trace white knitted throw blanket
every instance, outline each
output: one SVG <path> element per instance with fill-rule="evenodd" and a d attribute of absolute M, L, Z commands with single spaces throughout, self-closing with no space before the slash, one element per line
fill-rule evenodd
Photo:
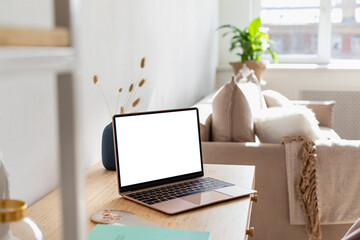
<path fill-rule="evenodd" d="M 309 226 L 309 219 L 314 220 L 314 225 L 311 225 L 313 231 L 318 231 L 320 235 L 316 237 L 321 240 L 321 229 L 316 229 L 316 219 L 321 224 L 352 224 L 360 217 L 360 207 L 359 203 L 360 195 L 360 141 L 344 140 L 339 141 L 317 140 L 313 149 L 315 154 L 299 154 L 300 147 L 310 140 L 297 136 L 297 138 L 289 139 L 285 141 L 285 150 L 288 190 L 290 218 L 290 223 L 297 225 L 307 224 L 307 229 Z M 315 170 L 313 174 L 309 174 L 310 178 L 315 180 L 314 186 L 311 186 L 311 179 L 303 181 L 302 187 L 310 186 L 307 190 L 312 192 L 312 196 L 308 196 L 309 203 L 305 203 L 305 209 L 299 202 L 299 196 L 297 186 L 299 179 L 304 177 L 305 172 L 301 172 L 304 168 L 303 162 L 312 155 L 314 156 L 314 166 L 312 163 L 307 166 L 307 171 Z M 316 202 L 315 207 L 319 212 L 313 211 L 311 216 L 306 216 L 309 212 L 305 211 L 314 207 L 310 206 L 311 198 Z M 313 235 L 309 233 L 308 228 L 309 239 L 312 239 Z M 312 148 L 308 146 L 310 153 Z"/>

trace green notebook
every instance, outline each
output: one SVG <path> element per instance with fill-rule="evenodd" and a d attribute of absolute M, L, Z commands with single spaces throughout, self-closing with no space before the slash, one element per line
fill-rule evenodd
<path fill-rule="evenodd" d="M 109 240 L 171 240 L 206 240 L 210 240 L 210 232 L 197 231 L 181 230 L 165 228 L 154 228 L 144 227 L 126 226 L 106 225 L 102 224 L 98 224 L 88 235 L 87 240 L 100 240 L 104 239 Z"/>

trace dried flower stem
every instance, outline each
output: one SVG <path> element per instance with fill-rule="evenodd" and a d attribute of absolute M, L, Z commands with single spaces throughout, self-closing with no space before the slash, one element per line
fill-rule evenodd
<path fill-rule="evenodd" d="M 109 105 L 104 93 L 102 88 L 100 84 L 98 84 L 99 87 L 103 96 L 108 109 L 110 115 L 110 119 L 112 116 Z"/>
<path fill-rule="evenodd" d="M 115 112 L 116 115 L 118 107 L 119 104 L 120 94 L 118 94 L 117 102 Z"/>
<path fill-rule="evenodd" d="M 144 56 L 141 60 L 141 63 L 140 66 L 142 70 L 145 66 L 145 63 L 146 59 Z"/>
<path fill-rule="evenodd" d="M 130 93 L 125 105 L 125 111 L 129 110 L 128 109 L 131 105 L 132 100 L 135 94 L 135 92 L 133 88 L 132 91 Z M 142 68 L 137 80 L 135 86 L 134 84 L 134 88 L 137 88 L 141 78 L 143 72 L 143 68 Z"/>
<path fill-rule="evenodd" d="M 99 85 L 98 82 L 98 76 L 95 74 L 93 77 L 93 83 L 96 85 L 98 85 L 104 98 L 106 104 L 110 115 L 110 119 L 112 116 L 109 105 L 104 93 L 102 88 L 99 82 Z"/>
<path fill-rule="evenodd" d="M 132 103 L 132 107 L 135 108 L 140 102 L 140 98 L 138 98 Z"/>
<path fill-rule="evenodd" d="M 117 111 L 119 103 L 120 95 L 122 91 L 122 88 L 119 88 L 118 93 L 117 104 L 116 105 L 115 113 L 116 115 Z"/>
<path fill-rule="evenodd" d="M 144 56 L 141 60 L 140 65 L 141 70 L 138 77 L 137 81 L 135 83 L 131 83 L 128 89 L 128 92 L 124 100 L 125 100 L 125 104 L 119 106 L 121 96 L 120 96 L 123 89 L 119 87 L 117 101 L 115 111 L 115 115 L 117 112 L 119 108 L 120 113 L 123 114 L 128 111 L 128 109 L 132 108 L 137 111 L 137 107 L 139 104 L 141 100 L 140 98 L 133 100 L 134 99 L 139 88 L 140 88 L 145 84 L 146 80 L 147 79 L 141 78 L 143 71 L 145 67 L 146 58 Z M 112 115 L 108 102 L 106 98 L 103 90 L 98 80 L 98 76 L 94 74 L 93 79 L 93 81 L 94 85 L 98 85 L 102 94 L 109 112 L 110 116 L 111 117 L 113 116 Z"/>
<path fill-rule="evenodd" d="M 141 87 L 144 85 L 146 80 L 144 79 L 143 79 L 139 82 L 138 86 Z"/>
<path fill-rule="evenodd" d="M 135 97 L 137 93 L 140 87 L 141 88 L 145 83 L 147 81 L 143 78 L 136 86 L 136 88 L 134 90 L 134 95 Z"/>

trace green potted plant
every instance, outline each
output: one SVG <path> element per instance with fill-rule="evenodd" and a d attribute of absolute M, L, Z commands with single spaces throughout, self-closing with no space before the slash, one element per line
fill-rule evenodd
<path fill-rule="evenodd" d="M 223 37 L 229 34 L 233 34 L 230 42 L 231 44 L 229 50 L 231 52 L 235 52 L 242 60 L 238 62 L 230 62 L 236 75 L 240 69 L 241 69 L 244 63 L 248 66 L 247 67 L 254 70 L 255 74 L 260 81 L 262 78 L 262 74 L 265 69 L 265 64 L 261 60 L 261 56 L 265 51 L 269 52 L 273 59 L 276 64 L 277 62 L 277 56 L 275 52 L 271 49 L 271 45 L 273 41 L 269 39 L 269 36 L 265 29 L 261 27 L 261 18 L 255 18 L 250 22 L 249 26 L 242 30 L 233 25 L 228 24 L 220 26 L 218 29 L 230 29 L 222 35 Z"/>

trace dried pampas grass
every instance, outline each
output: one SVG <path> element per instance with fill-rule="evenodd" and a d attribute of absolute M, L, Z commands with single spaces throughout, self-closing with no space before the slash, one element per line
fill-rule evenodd
<path fill-rule="evenodd" d="M 99 87 L 101 92 L 103 96 L 109 112 L 111 118 L 111 116 L 112 116 L 108 102 L 106 98 L 103 90 L 100 83 L 98 83 L 98 76 L 95 74 L 93 77 L 93 83 Z"/>
<path fill-rule="evenodd" d="M 141 61 L 140 67 L 141 67 L 142 70 L 145 66 L 145 63 L 146 59 L 144 56 Z"/>
<path fill-rule="evenodd" d="M 141 87 L 145 84 L 145 79 L 143 79 L 139 82 L 138 86 Z"/>
<path fill-rule="evenodd" d="M 132 91 L 134 88 L 134 84 L 131 84 L 129 88 L 129 92 L 133 92 Z"/>
<path fill-rule="evenodd" d="M 137 107 L 140 103 L 142 98 L 138 97 L 135 101 L 134 99 L 137 93 L 138 89 L 143 87 L 146 82 L 145 78 L 141 78 L 143 71 L 145 67 L 146 59 L 144 56 L 141 60 L 140 65 L 141 70 L 138 78 L 136 82 L 129 85 L 128 90 L 127 96 L 125 98 L 124 104 L 120 106 L 120 110 L 119 107 L 118 109 L 121 95 L 122 91 L 123 93 L 123 88 L 119 88 L 118 91 L 118 95 L 116 107 L 115 111 L 115 115 L 117 113 L 119 108 L 120 115 L 130 111 L 131 109 L 131 113 L 138 110 L 133 108 Z M 93 75 L 93 83 L 99 87 L 106 103 L 106 104 L 111 117 L 112 116 L 109 105 L 102 88 L 101 86 L 97 75 Z"/>
<path fill-rule="evenodd" d="M 139 104 L 140 100 L 140 98 L 138 98 L 132 103 L 132 107 L 134 107 L 134 108 Z"/>

